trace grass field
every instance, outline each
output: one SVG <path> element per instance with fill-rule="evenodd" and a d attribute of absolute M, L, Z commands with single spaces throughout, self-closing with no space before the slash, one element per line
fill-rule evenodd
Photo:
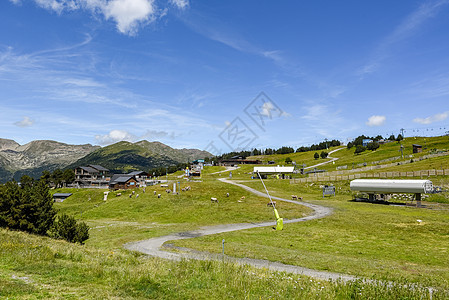
<path fill-rule="evenodd" d="M 256 196 L 237 187 L 214 180 L 205 179 L 201 182 L 195 182 L 183 183 L 182 187 L 191 186 L 191 190 L 178 195 L 168 194 L 160 186 L 146 187 L 146 193 L 141 189 L 137 189 L 133 197 L 129 198 L 131 191 L 118 191 L 123 195 L 116 197 L 117 192 L 110 193 L 107 201 L 103 201 L 103 190 L 88 190 L 62 189 L 61 192 L 71 192 L 74 194 L 63 202 L 55 205 L 62 213 L 67 213 L 87 222 L 92 228 L 90 232 L 91 237 L 87 242 L 88 244 L 106 247 L 121 247 L 124 243 L 167 234 L 173 232 L 195 229 L 202 226 L 231 223 L 258 222 L 274 219 L 272 209 L 266 206 L 268 199 Z M 296 218 L 304 216 L 311 211 L 307 208 L 287 203 L 279 207 L 279 211 L 284 214 L 286 218 Z M 210 197 L 215 197 L 219 199 L 219 204 L 211 204 Z M 154 195 L 154 190 L 157 194 L 161 194 L 161 199 Z M 226 197 L 226 193 L 230 193 L 230 197 Z M 244 196 L 244 200 L 239 199 Z"/>
<path fill-rule="evenodd" d="M 352 199 L 350 191 L 345 185 L 337 186 L 337 196 L 323 199 L 320 195 L 319 185 L 291 185 L 288 180 L 272 180 L 265 181 L 270 194 L 288 197 L 292 194 L 302 195 L 306 201 L 335 208 L 334 214 L 326 218 L 303 223 L 287 224 L 282 232 L 276 232 L 267 227 L 198 238 L 194 240 L 181 240 L 174 243 L 179 246 L 220 253 L 219 241 L 224 238 L 228 255 L 241 257 L 260 258 L 317 269 L 344 273 L 367 277 L 384 277 L 394 281 L 398 278 L 406 278 L 413 282 L 425 282 L 433 286 L 449 287 L 449 206 L 441 204 L 433 209 L 417 209 L 413 207 L 379 205 L 348 201 Z M 258 181 L 248 181 L 243 184 L 262 191 Z"/>
<path fill-rule="evenodd" d="M 404 159 L 399 159 L 396 161 L 406 160 L 410 160 L 409 156 L 413 156 L 414 160 L 422 156 L 440 151 L 445 151 L 449 150 L 449 136 L 443 136 L 441 137 L 426 138 L 422 137 L 410 137 L 405 139 L 399 143 L 395 141 L 382 145 L 375 151 L 368 150 L 357 155 L 354 155 L 355 147 L 348 149 L 343 146 L 328 148 L 327 152 L 340 148 L 345 148 L 332 154 L 332 157 L 339 158 L 334 164 L 323 165 L 317 168 L 329 171 L 334 171 L 337 167 L 346 166 L 350 169 L 354 166 L 361 164 L 373 165 L 374 162 L 378 162 L 389 158 L 401 156 L 400 146 L 403 145 L 403 151 Z M 275 161 L 277 165 L 286 165 L 285 160 L 288 156 L 299 166 L 305 165 L 310 166 L 322 162 L 330 160 L 328 159 L 319 159 L 315 160 L 313 157 L 315 152 L 321 153 L 323 150 L 298 153 L 285 154 L 265 155 L 249 157 L 252 159 L 258 159 L 264 162 Z M 448 158 L 441 158 L 443 159 L 427 160 L 417 163 L 420 169 L 440 168 L 443 166 L 449 167 Z M 412 154 L 413 144 L 418 144 L 423 146 L 423 152 Z M 405 164 L 404 168 L 408 168 Z"/>
<path fill-rule="evenodd" d="M 187 261 L 175 262 L 141 256 L 125 251 L 111 251 L 87 245 L 81 246 L 22 233 L 0 229 L 0 297 L 6 299 L 225 299 L 229 298 L 248 299 L 423 299 L 447 299 L 449 293 L 439 290 L 429 291 L 428 289 L 412 286 L 404 281 L 396 284 L 388 284 L 380 282 L 366 283 L 360 281 L 345 283 L 320 281 L 296 275 L 272 272 L 226 263 L 206 261 Z"/>
<path fill-rule="evenodd" d="M 268 227 L 175 241 L 176 245 L 220 254 L 222 238 L 226 240 L 226 255 L 264 259 L 317 269 L 356 275 L 381 280 L 374 282 L 328 282 L 221 262 L 187 261 L 175 262 L 146 257 L 123 249 L 124 243 L 197 228 L 207 225 L 273 220 L 273 210 L 266 206 L 268 199 L 256 196 L 238 187 L 217 181 L 218 178 L 229 178 L 229 172 L 217 173 L 224 167 L 205 167 L 202 178 L 188 183 L 178 177 L 182 171 L 167 176 L 170 189 L 174 182 L 181 182 L 183 188 L 189 184 L 193 190 L 176 195 L 166 193 L 165 188 L 158 186 L 135 190 L 135 194 L 130 198 L 131 191 L 110 192 L 107 202 L 103 200 L 104 190 L 88 189 L 61 189 L 57 192 L 70 192 L 74 194 L 63 202 L 54 204 L 60 213 L 66 213 L 86 222 L 91 227 L 89 241 L 83 246 L 17 232 L 0 229 L 0 298 L 41 298 L 106 299 L 110 298 L 181 299 L 210 299 L 237 298 L 260 299 L 449 299 L 449 208 L 445 194 L 431 196 L 432 203 L 424 203 L 429 208 L 419 209 L 411 207 L 378 205 L 351 201 L 352 197 L 348 181 L 336 181 L 337 196 L 322 198 L 320 183 L 290 184 L 289 180 L 269 179 L 265 181 L 270 194 L 286 198 L 293 194 L 301 196 L 308 202 L 333 207 L 334 213 L 326 218 L 295 224 L 286 224 L 283 231 L 274 231 Z M 354 155 L 352 150 L 342 149 L 331 156 L 340 158 L 337 164 L 325 167 L 333 171 L 337 165 L 378 161 L 398 154 L 398 143 L 383 144 L 378 151 Z M 232 172 L 234 179 L 263 192 L 260 181 L 250 179 L 253 166 L 246 165 Z M 299 205 L 277 202 L 281 217 L 291 219 L 309 214 L 310 210 Z M 268 158 L 280 164 L 289 156 L 299 164 L 303 162 L 309 165 L 326 160 L 313 160 L 313 152 L 290 155 L 275 155 Z M 417 167 L 424 169 L 449 166 L 449 157 L 430 159 L 397 167 L 400 168 Z M 426 139 L 424 155 L 435 149 L 449 149 L 448 137 Z M 432 179 L 436 185 L 449 186 L 447 175 Z M 412 143 L 424 144 L 424 140 L 411 138 L 403 142 L 407 152 Z M 219 198 L 219 204 L 211 204 L 210 197 Z M 432 293 L 423 287 L 434 287 Z"/>

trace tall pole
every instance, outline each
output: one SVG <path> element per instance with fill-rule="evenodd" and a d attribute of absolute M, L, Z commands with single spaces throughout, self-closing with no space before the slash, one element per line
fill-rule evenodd
<path fill-rule="evenodd" d="M 275 208 L 275 204 L 274 204 L 270 195 L 263 181 L 259 172 L 258 170 L 257 172 L 258 176 L 260 179 L 267 194 L 268 195 L 273 208 Z"/>

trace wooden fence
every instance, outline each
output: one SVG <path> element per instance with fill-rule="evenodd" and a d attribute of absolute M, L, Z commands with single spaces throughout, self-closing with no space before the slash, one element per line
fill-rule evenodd
<path fill-rule="evenodd" d="M 291 183 L 321 182 L 337 181 L 346 180 L 350 180 L 364 178 L 406 178 L 410 177 L 411 178 L 416 177 L 425 178 L 433 176 L 449 176 L 449 169 L 433 169 L 429 170 L 425 170 L 404 172 L 387 172 L 365 173 L 360 173 L 344 175 L 342 174 L 337 175 L 335 174 L 331 175 L 327 173 L 320 173 L 322 174 L 326 174 L 326 176 L 311 176 L 307 178 L 292 179 L 290 182 Z"/>

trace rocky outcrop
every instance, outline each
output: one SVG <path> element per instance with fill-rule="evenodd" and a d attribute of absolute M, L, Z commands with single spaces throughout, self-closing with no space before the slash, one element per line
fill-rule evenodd
<path fill-rule="evenodd" d="M 54 141 L 42 140 L 33 141 L 22 146 L 13 140 L 0 139 L 0 180 L 3 182 L 12 178 L 16 172 L 22 174 L 24 170 L 32 174 L 34 169 L 44 170 L 47 169 L 51 171 L 57 168 L 63 168 L 85 156 L 99 148 L 99 146 L 93 146 L 89 144 L 83 145 L 71 145 Z"/>

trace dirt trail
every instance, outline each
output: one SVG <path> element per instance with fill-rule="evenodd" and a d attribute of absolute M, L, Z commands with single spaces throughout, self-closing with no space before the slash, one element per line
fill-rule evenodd
<path fill-rule="evenodd" d="M 339 151 L 343 149 L 345 149 L 345 147 L 341 147 L 343 148 L 340 148 L 333 150 L 328 153 L 328 157 L 326 158 L 330 158 L 330 160 L 320 163 L 307 167 L 303 168 L 306 170 L 306 169 L 310 169 L 323 165 L 331 163 L 339 159 L 340 158 L 334 158 L 330 156 L 333 153 Z"/>
<path fill-rule="evenodd" d="M 259 268 L 266 268 L 276 271 L 283 271 L 292 273 L 301 274 L 320 279 L 330 279 L 334 280 L 338 279 L 345 280 L 355 280 L 356 277 L 349 275 L 310 269 L 297 266 L 257 259 L 243 258 L 238 258 L 213 254 L 206 252 L 201 252 L 185 248 L 176 248 L 184 251 L 182 252 L 171 252 L 164 250 L 170 247 L 163 247 L 164 243 L 175 240 L 185 239 L 221 233 L 254 228 L 259 227 L 275 226 L 275 220 L 266 222 L 256 223 L 223 224 L 225 225 L 209 226 L 203 227 L 197 230 L 177 233 L 132 243 L 125 244 L 124 247 L 127 249 L 140 252 L 152 256 L 174 260 L 188 259 L 207 260 L 224 260 L 243 265 L 250 265 Z M 307 221 L 324 217 L 332 214 L 332 209 L 323 206 L 272 196 L 272 199 L 303 205 L 310 208 L 314 211 L 311 215 L 301 218 L 288 220 L 284 220 L 284 224 Z M 238 186 L 250 192 L 263 197 L 268 197 L 266 194 L 239 183 L 233 182 L 225 178 L 221 178 L 220 181 Z"/>

